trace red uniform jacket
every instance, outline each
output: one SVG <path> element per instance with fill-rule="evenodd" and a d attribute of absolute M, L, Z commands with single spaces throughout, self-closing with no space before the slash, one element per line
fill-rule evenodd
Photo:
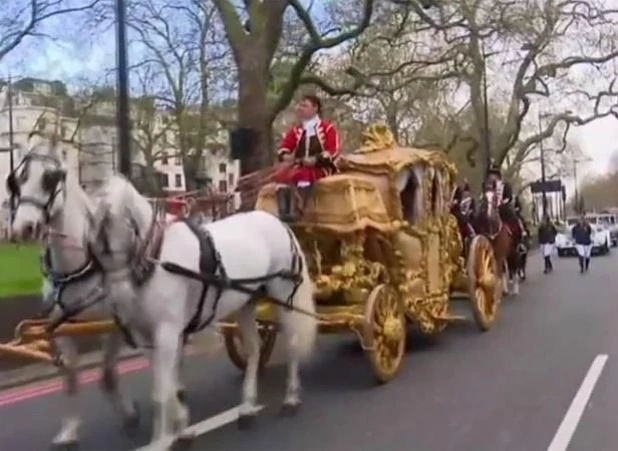
<path fill-rule="evenodd" d="M 317 146 L 305 142 L 302 138 L 304 134 L 304 129 L 303 125 L 296 125 L 290 128 L 285 135 L 279 147 L 278 154 L 280 156 L 284 154 L 294 154 L 296 160 L 293 166 L 280 169 L 275 176 L 275 182 L 280 183 L 296 185 L 300 182 L 307 182 L 312 183 L 325 176 L 330 173 L 329 169 L 319 165 L 313 166 L 303 166 L 300 161 L 306 157 L 318 157 L 328 161 L 334 165 L 340 152 L 339 134 L 335 126 L 331 123 L 322 119 L 318 119 L 316 129 Z"/>

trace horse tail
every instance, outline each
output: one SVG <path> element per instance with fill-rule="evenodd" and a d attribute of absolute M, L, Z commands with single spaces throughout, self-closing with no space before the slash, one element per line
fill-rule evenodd
<path fill-rule="evenodd" d="M 292 304 L 296 310 L 292 310 L 284 308 L 281 309 L 281 316 L 284 329 L 290 340 L 290 348 L 300 359 L 305 360 L 309 358 L 314 348 L 317 334 L 317 324 L 313 282 L 309 273 L 306 257 L 298 241 L 292 232 L 288 229 L 289 234 L 300 261 L 300 269 L 302 280 L 293 295 L 291 300 Z"/>

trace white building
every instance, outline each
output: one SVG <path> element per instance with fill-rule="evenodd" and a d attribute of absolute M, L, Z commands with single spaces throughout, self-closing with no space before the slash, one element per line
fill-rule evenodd
<path fill-rule="evenodd" d="M 60 130 L 64 139 L 73 143 L 63 143 L 63 156 L 70 170 L 76 174 L 84 186 L 96 185 L 117 171 L 117 133 L 115 117 L 116 112 L 114 100 L 100 101 L 88 108 L 87 114 L 78 121 L 79 100 L 67 96 L 63 83 L 32 79 L 24 79 L 13 84 L 13 140 L 19 146 L 25 148 L 27 137 L 41 118 L 60 122 Z M 156 156 L 154 167 L 161 175 L 162 189 L 170 194 L 186 191 L 185 173 L 182 160 L 175 145 L 177 138 L 174 127 L 170 127 L 170 118 L 163 113 L 156 116 L 152 132 L 156 134 L 163 131 L 163 136 L 157 140 L 150 152 Z M 217 133 L 208 136 L 204 152 L 203 166 L 215 192 L 230 193 L 234 191 L 240 174 L 239 161 L 229 161 L 228 133 L 224 127 L 219 126 Z M 9 171 L 9 154 L 1 150 L 9 148 L 9 130 L 8 99 L 6 86 L 0 80 L 0 180 L 4 181 Z M 135 139 L 134 148 L 136 153 L 132 163 L 145 166 L 146 162 L 140 148 L 144 147 L 142 132 L 134 130 Z M 0 184 L 0 205 L 6 197 L 5 182 Z M 15 150 L 15 164 L 21 159 L 20 150 Z M 138 119 L 133 111 L 134 120 Z"/>

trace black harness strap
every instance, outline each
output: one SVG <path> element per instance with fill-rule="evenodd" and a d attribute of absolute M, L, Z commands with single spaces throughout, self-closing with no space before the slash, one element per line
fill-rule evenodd
<path fill-rule="evenodd" d="M 85 299 L 73 308 L 69 308 L 62 300 L 62 295 L 65 288 L 69 285 L 73 283 L 85 280 L 101 270 L 101 264 L 95 259 L 90 247 L 87 248 L 88 258 L 82 267 L 70 273 L 62 273 L 56 272 L 52 269 L 51 254 L 49 247 L 41 257 L 41 272 L 52 284 L 54 291 L 53 295 L 54 299 L 54 304 L 59 306 L 63 314 L 50 325 L 50 331 L 52 331 L 65 322 L 76 316 L 99 301 L 96 296 L 89 302 Z"/>
<path fill-rule="evenodd" d="M 207 279 L 202 279 L 202 288 L 197 308 L 193 316 L 185 328 L 184 333 L 185 336 L 198 331 L 209 325 L 214 318 L 217 306 L 228 280 L 227 275 L 221 261 L 221 257 L 214 245 L 211 235 L 194 220 L 191 218 L 182 219 L 199 241 L 200 249 L 200 260 L 199 265 L 201 275 L 210 276 L 222 282 L 217 284 L 211 283 Z M 204 323 L 201 320 L 208 290 L 211 285 L 216 288 L 216 293 L 212 309 L 208 319 Z"/>
<path fill-rule="evenodd" d="M 253 296 L 259 295 L 262 289 L 261 285 L 256 290 L 245 285 L 262 284 L 277 277 L 292 281 L 294 285 L 290 295 L 286 301 L 269 298 L 269 302 L 294 310 L 293 299 L 300 285 L 303 281 L 303 262 L 291 231 L 288 227 L 287 231 L 290 241 L 290 250 L 292 257 L 291 268 L 262 276 L 250 278 L 229 278 L 222 263 L 220 254 L 216 249 L 212 236 L 203 228 L 190 218 L 182 219 L 198 239 L 200 246 L 200 273 L 171 262 L 164 262 L 160 264 L 163 269 L 171 273 L 201 282 L 202 288 L 197 309 L 184 331 L 185 337 L 208 326 L 215 318 L 217 307 L 222 294 L 226 290 L 233 290 Z M 207 293 L 209 286 L 217 289 L 211 313 L 205 322 L 201 321 Z"/>

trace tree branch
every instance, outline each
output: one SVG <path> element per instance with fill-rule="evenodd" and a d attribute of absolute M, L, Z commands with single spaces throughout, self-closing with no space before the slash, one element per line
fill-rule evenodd
<path fill-rule="evenodd" d="M 336 47 L 342 43 L 359 36 L 369 25 L 373 14 L 374 6 L 374 0 L 364 0 L 362 17 L 359 23 L 350 30 L 330 38 L 320 36 L 307 10 L 301 5 L 299 0 L 289 0 L 289 4 L 295 10 L 296 14 L 303 24 L 309 36 L 309 41 L 305 45 L 291 70 L 290 74 L 278 97 L 269 110 L 268 115 L 270 120 L 274 120 L 279 113 L 288 106 L 297 88 L 301 81 L 304 71 L 309 64 L 314 54 L 320 50 Z"/>
<path fill-rule="evenodd" d="M 25 38 L 31 36 L 35 36 L 37 27 L 43 22 L 53 17 L 68 14 L 86 11 L 95 7 L 102 0 L 92 0 L 80 7 L 61 7 L 63 0 L 30 0 L 29 7 L 25 7 L 15 12 L 8 23 L 10 24 L 9 29 L 0 36 L 0 60 L 22 43 Z M 20 19 L 27 15 L 27 19 L 23 18 L 24 22 L 20 23 Z"/>

